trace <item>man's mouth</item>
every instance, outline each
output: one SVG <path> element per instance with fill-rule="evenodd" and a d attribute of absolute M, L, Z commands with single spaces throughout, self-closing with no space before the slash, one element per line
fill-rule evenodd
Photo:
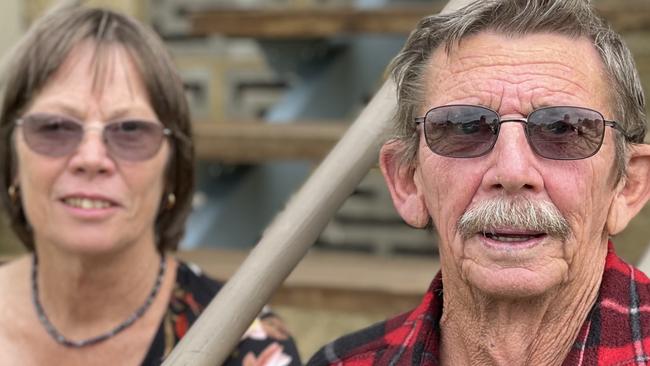
<path fill-rule="evenodd" d="M 514 243 L 524 242 L 536 239 L 541 238 L 547 235 L 546 233 L 510 233 L 488 232 L 483 232 L 482 235 L 486 238 L 492 240 L 501 242 Z"/>
<path fill-rule="evenodd" d="M 552 237 L 566 242 L 571 233 L 571 228 L 568 222 L 554 204 L 549 201 L 531 199 L 524 197 L 509 198 L 497 196 L 493 198 L 481 201 L 472 205 L 462 214 L 457 223 L 457 232 L 466 240 L 481 235 L 484 242 L 506 247 L 515 245 L 519 243 L 522 245 L 526 242 L 530 244 L 539 243 L 547 237 Z"/>

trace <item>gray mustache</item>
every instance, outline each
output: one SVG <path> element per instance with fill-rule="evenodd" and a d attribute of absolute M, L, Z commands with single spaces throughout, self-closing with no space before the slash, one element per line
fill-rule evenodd
<path fill-rule="evenodd" d="M 477 203 L 471 207 L 462 215 L 457 224 L 457 230 L 464 239 L 468 239 L 478 233 L 491 232 L 498 228 L 507 227 L 539 232 L 544 232 L 563 241 L 567 240 L 571 232 L 568 222 L 554 205 L 547 201 L 539 201 L 521 197 L 513 198 L 498 197 Z"/>

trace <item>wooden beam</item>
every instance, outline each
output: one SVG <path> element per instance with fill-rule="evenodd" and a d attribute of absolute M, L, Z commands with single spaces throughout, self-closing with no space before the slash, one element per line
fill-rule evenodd
<path fill-rule="evenodd" d="M 306 288 L 332 288 L 356 291 L 376 291 L 388 293 L 408 295 L 423 295 L 426 291 L 429 284 L 439 268 L 439 261 L 436 257 L 408 256 L 382 256 L 370 254 L 339 251 L 335 252 L 318 250 L 311 250 L 286 280 L 282 286 Z M 203 248 L 191 250 L 182 250 L 175 253 L 179 258 L 195 263 L 213 277 L 225 280 L 231 277 L 249 253 L 247 250 L 215 248 Z M 432 243 L 431 252 L 435 250 Z"/>
<path fill-rule="evenodd" d="M 273 124 L 258 122 L 224 123 L 194 123 L 193 128 L 197 157 L 201 159 L 219 161 L 229 163 L 260 163 L 275 160 L 308 160 L 319 161 L 323 159 L 344 134 L 349 125 L 344 123 L 336 122 L 330 122 L 307 122 L 284 124 Z"/>
<path fill-rule="evenodd" d="M 634 0 L 616 1 L 610 0 L 595 4 L 598 11 L 612 26 L 618 33 L 625 33 L 639 31 L 650 31 L 650 1 L 644 0 Z"/>
<path fill-rule="evenodd" d="M 299 9 L 205 9 L 190 15 L 193 33 L 199 35 L 218 33 L 227 36 L 278 39 L 296 39 L 325 38 L 347 33 L 408 34 L 423 16 L 440 11 L 439 7 L 433 6 L 424 7 L 420 6 L 365 10 L 346 8 L 338 8 L 316 9 L 311 8 Z"/>
<path fill-rule="evenodd" d="M 254 9 L 208 8 L 190 13 L 193 34 L 198 35 L 219 34 L 232 37 L 249 37 L 261 39 L 296 39 L 325 38 L 345 34 L 367 33 L 382 34 L 409 34 L 421 18 L 427 15 L 437 13 L 442 6 L 433 4 L 429 6 L 416 5 L 412 6 L 390 7 L 372 10 L 348 8 L 267 8 Z M 596 4 L 597 9 L 612 25 L 618 32 L 628 32 L 642 30 L 650 30 L 650 3 L 646 0 L 627 0 L 623 2 L 606 1 Z"/>

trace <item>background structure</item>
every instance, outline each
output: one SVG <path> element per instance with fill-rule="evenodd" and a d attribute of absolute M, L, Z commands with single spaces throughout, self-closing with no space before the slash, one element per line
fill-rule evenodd
<path fill-rule="evenodd" d="M 343 133 L 348 125 L 381 84 L 384 68 L 403 43 L 407 32 L 420 16 L 438 11 L 445 1 L 335 0 L 94 0 L 87 3 L 106 6 L 131 14 L 152 26 L 166 40 L 184 80 L 192 108 L 197 143 L 199 189 L 195 198 L 195 207 L 179 256 L 196 262 L 217 278 L 228 279 L 278 210 Z M 274 297 L 272 305 L 288 321 L 304 358 L 309 357 L 318 347 L 334 337 L 411 308 L 417 301 L 438 268 L 435 233 L 415 230 L 405 226 L 395 212 L 378 170 L 374 168 L 329 224 L 310 253 Z M 603 0 L 594 2 L 625 37 L 635 55 L 646 91 L 650 91 L 650 6 L 646 0 Z M 29 25 L 53 0 L 5 0 L 0 3 L 3 31 L 0 35 L 0 49 L 4 57 L 11 57 L 11 47 Z M 622 235 L 614 239 L 619 253 L 631 263 L 641 263 L 650 237 L 650 211 L 647 207 Z M 10 259 L 23 251 L 6 227 L 5 217 L 0 217 L 0 255 Z"/>

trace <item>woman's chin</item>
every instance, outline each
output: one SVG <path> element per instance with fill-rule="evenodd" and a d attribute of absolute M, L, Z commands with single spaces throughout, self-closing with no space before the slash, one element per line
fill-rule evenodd
<path fill-rule="evenodd" d="M 53 246 L 56 246 L 59 250 L 71 255 L 88 256 L 109 255 L 121 251 L 126 245 L 123 241 L 117 240 L 111 240 L 106 234 L 102 235 L 99 233 L 95 234 L 87 233 L 86 234 L 67 238 L 63 237 L 51 242 Z"/>

